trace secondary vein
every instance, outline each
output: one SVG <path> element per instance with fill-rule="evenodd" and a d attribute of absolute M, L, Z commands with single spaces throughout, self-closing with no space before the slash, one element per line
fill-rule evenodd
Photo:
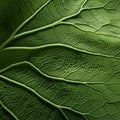
<path fill-rule="evenodd" d="M 67 120 L 70 120 L 68 119 L 67 118 L 66 116 L 63 112 L 61 106 L 55 104 L 45 98 L 38 93 L 36 91 L 29 87 L 21 83 L 15 81 L 2 75 L 0 75 L 1 78 L 8 82 L 12 83 L 25 89 L 31 92 L 39 98 L 48 104 L 55 107 L 57 109 L 58 109 L 65 118 Z M 8 109 L 7 109 L 8 108 L 4 106 L 0 100 L 0 103 L 4 109 L 5 109 L 16 119 L 14 120 L 20 120 Z"/>
<path fill-rule="evenodd" d="M 50 0 L 49 0 L 41 7 L 31 16 L 20 25 L 13 33 L 0 47 L 0 49 L 4 48 L 6 46 L 12 41 L 18 38 L 26 35 L 35 33 L 40 31 L 43 30 L 56 26 L 62 24 L 62 21 L 64 21 L 73 17 L 77 16 L 82 10 L 84 5 L 86 4 L 87 0 L 84 1 L 79 10 L 80 11 L 78 11 L 75 13 L 71 15 L 64 17 L 63 18 L 48 25 L 41 27 L 31 30 L 23 32 L 19 34 L 16 33 L 23 27 L 31 20 L 49 3 L 52 1 Z"/>
<path fill-rule="evenodd" d="M 11 47 L 3 49 L 1 52 L 8 50 L 13 50 L 11 49 L 18 50 L 16 49 L 23 50 L 34 50 L 41 49 L 49 47 L 63 47 L 67 48 L 80 52 L 91 55 L 96 56 L 104 57 L 107 58 L 111 58 L 120 60 L 120 57 L 116 57 L 111 55 L 107 55 L 99 53 L 91 52 L 81 49 L 73 47 L 75 46 L 71 46 L 61 43 L 56 43 L 54 44 L 49 44 L 35 47 Z"/>
<path fill-rule="evenodd" d="M 35 33 L 40 31 L 43 30 L 50 28 L 55 26 L 63 24 L 62 23 L 62 21 L 64 21 L 68 19 L 72 18 L 78 15 L 78 13 L 79 15 L 82 10 L 84 5 L 86 4 L 87 0 L 85 0 L 81 6 L 79 10 L 80 11 L 78 11 L 75 13 L 71 15 L 64 17 L 59 20 L 56 21 L 51 24 L 47 25 L 46 26 L 37 28 L 32 30 L 26 31 L 15 36 L 14 39 L 19 38 L 23 36 Z"/>
<path fill-rule="evenodd" d="M 15 120 L 19 120 L 15 114 L 3 104 L 3 103 L 0 99 L 0 104 L 4 110 L 6 110 Z"/>
<path fill-rule="evenodd" d="M 90 113 L 82 113 L 73 109 L 68 107 L 55 104 L 52 102 L 48 100 L 42 96 L 37 92 L 30 87 L 23 84 L 14 80 L 2 75 L 0 75 L 0 79 L 1 78 L 6 81 L 10 83 L 14 84 L 23 88 L 27 90 L 35 95 L 43 101 L 52 106 L 59 110 L 62 114 L 64 114 L 60 111 L 63 109 L 69 110 L 84 116 L 84 115 L 88 115 Z M 64 115 L 63 115 L 64 117 L 66 116 Z"/>
<path fill-rule="evenodd" d="M 12 41 L 14 40 L 14 37 L 21 28 L 22 28 L 36 16 L 43 8 L 51 2 L 51 0 L 49 0 L 44 4 L 35 12 L 27 19 L 19 26 L 18 27 L 11 35 L 0 47 L 0 49 L 4 48 L 6 46 Z"/>

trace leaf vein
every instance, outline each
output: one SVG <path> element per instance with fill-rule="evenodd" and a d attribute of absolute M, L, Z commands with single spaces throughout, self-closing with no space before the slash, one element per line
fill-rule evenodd
<path fill-rule="evenodd" d="M 6 110 L 15 120 L 19 120 L 15 114 L 3 104 L 3 103 L 0 99 L 0 104 L 4 110 Z"/>

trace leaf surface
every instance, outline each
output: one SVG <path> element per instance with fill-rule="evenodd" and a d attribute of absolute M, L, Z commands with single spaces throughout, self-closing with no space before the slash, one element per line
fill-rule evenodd
<path fill-rule="evenodd" d="M 76 120 L 120 120 L 120 21 L 120 4 L 118 0 L 44 0 L 23 0 L 19 1 L 13 0 L 9 1 L 5 0 L 0 2 L 0 75 L 0 119 L 3 120 Z"/>

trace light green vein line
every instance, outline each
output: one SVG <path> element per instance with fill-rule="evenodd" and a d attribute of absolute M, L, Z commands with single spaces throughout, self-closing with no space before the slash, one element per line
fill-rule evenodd
<path fill-rule="evenodd" d="M 48 28 L 53 27 L 57 25 L 60 25 L 62 21 L 66 20 L 73 17 L 77 15 L 81 12 L 83 7 L 87 1 L 88 0 L 85 0 L 81 6 L 80 10 L 77 12 L 69 16 L 63 18 L 53 23 L 43 27 L 38 28 L 24 32 L 16 35 L 17 32 L 26 24 L 31 20 L 33 19 L 31 18 L 34 18 L 39 12 L 41 10 L 50 2 L 52 1 L 50 0 L 49 0 L 40 8 L 30 17 L 18 27 L 15 31 L 14 33 L 13 31 L 13 33 L 0 47 L 0 49 L 4 48 L 6 46 L 12 41 L 17 38 L 30 34 L 32 34 L 39 31 L 44 30 Z"/>
<path fill-rule="evenodd" d="M 60 25 L 69 24 L 66 22 L 61 22 L 65 19 L 61 19 L 51 24 L 38 28 L 31 30 L 23 32 L 14 36 L 14 39 L 16 39 L 27 35 L 35 33 L 40 31 L 45 30 L 49 28 L 50 28 Z M 77 29 L 78 28 L 81 30 L 80 28 L 74 25 Z M 73 25 L 72 23 L 68 25 Z"/>
<path fill-rule="evenodd" d="M 24 61 L 22 62 L 16 63 L 9 66 L 1 70 L 0 69 L 0 73 L 2 73 L 8 70 L 13 67 L 25 64 L 28 65 L 30 65 L 33 69 L 34 67 L 35 72 L 36 71 L 45 77 L 49 79 L 57 80 L 58 81 L 62 81 L 67 83 L 80 84 L 84 85 L 89 84 L 105 84 L 105 82 L 85 82 L 75 81 L 67 79 L 56 77 L 50 76 L 44 73 L 30 62 L 26 61 Z M 118 84 L 117 82 L 116 84 Z M 112 84 L 112 83 L 111 82 L 111 84 Z"/>
<path fill-rule="evenodd" d="M 34 65 L 30 62 L 26 61 L 25 63 L 29 65 L 33 68 L 35 69 L 33 70 L 35 70 L 42 75 L 47 78 L 55 80 L 62 81 L 67 83 L 80 84 L 84 84 L 82 85 L 89 84 L 104 84 L 104 82 L 83 82 L 70 80 L 62 78 L 50 76 L 44 73 Z"/>
<path fill-rule="evenodd" d="M 92 114 L 99 109 L 104 106 L 106 105 L 104 104 L 108 103 L 106 101 L 104 102 L 100 105 L 95 108 L 96 109 L 91 110 L 90 114 Z"/>
<path fill-rule="evenodd" d="M 61 24 L 61 20 L 59 20 L 51 24 L 38 28 L 31 30 L 23 32 L 19 34 L 15 35 L 13 39 L 16 39 L 24 36 L 38 32 L 52 27 L 56 26 Z"/>
<path fill-rule="evenodd" d="M 71 18 L 76 16 L 77 15 L 81 12 L 83 7 L 87 1 L 88 0 L 85 0 L 81 6 L 80 10 L 77 12 L 69 16 L 63 18 L 51 24 L 47 25 L 43 27 L 38 28 L 31 30 L 18 34 L 14 36 L 14 39 L 22 37 L 26 35 L 32 34 L 40 31 L 43 30 L 56 26 L 62 24 L 62 21 L 64 21 Z"/>
<path fill-rule="evenodd" d="M 36 91 L 25 85 L 21 83 L 15 81 L 2 75 L 0 75 L 0 77 L 8 82 L 16 84 L 16 85 L 26 89 L 27 90 L 31 92 L 44 101 L 49 104 L 55 107 L 55 108 L 59 108 L 58 105 L 55 104 L 51 102 L 37 93 Z"/>
<path fill-rule="evenodd" d="M 35 12 L 33 13 L 35 14 L 33 14 L 20 25 L 12 34 L 0 47 L 0 49 L 4 48 L 6 46 L 13 40 L 16 33 L 22 28 L 30 21 L 40 12 L 43 8 L 51 2 L 51 0 L 49 0 L 44 4 Z"/>
<path fill-rule="evenodd" d="M 100 84 L 107 85 L 112 84 L 113 85 L 120 84 L 120 83 L 112 83 L 98 82 L 85 82 L 73 81 L 60 78 L 56 77 L 49 76 L 45 74 L 42 72 L 31 63 L 27 61 L 24 62 L 18 63 L 17 63 L 13 65 L 9 66 L 10 67 L 3 70 L 11 69 L 9 68 L 12 67 L 19 65 L 27 64 L 31 66 L 33 69 L 34 67 L 34 71 L 35 70 L 45 77 L 49 79 L 51 79 L 64 82 L 69 83 L 75 84 L 79 84 L 84 85 L 100 93 L 104 96 L 101 92 L 101 91 L 89 85 L 92 84 Z M 66 107 L 60 107 L 62 108 L 70 110 L 76 112 L 74 113 L 78 113 L 82 115 L 86 115 L 90 113 L 81 113 Z"/>
<path fill-rule="evenodd" d="M 99 9 L 103 8 L 111 2 L 112 1 L 108 1 L 102 5 L 98 7 L 99 6 L 89 7 L 91 8 L 87 7 L 89 8 L 84 8 L 83 11 L 86 10 Z"/>
<path fill-rule="evenodd" d="M 15 114 L 11 111 L 3 104 L 1 100 L 0 99 L 0 104 L 3 108 L 5 110 L 16 120 L 19 120 Z"/>
<path fill-rule="evenodd" d="M 65 109 L 73 112 L 79 114 L 83 116 L 90 115 L 89 113 L 82 113 L 71 108 L 70 108 L 63 106 L 62 109 Z"/>
<path fill-rule="evenodd" d="M 17 63 L 8 67 L 9 68 L 4 69 L 4 71 L 3 72 L 7 70 L 7 69 L 11 69 L 10 68 L 15 66 L 20 65 L 26 64 L 31 66 L 31 67 L 35 69 L 33 70 L 35 70 L 45 77 L 49 79 L 51 79 L 64 82 L 69 83 L 75 84 L 79 84 L 84 85 L 92 89 L 101 93 L 100 91 L 93 87 L 88 84 L 105 84 L 101 82 L 85 82 L 73 81 L 60 78 L 56 77 L 49 76 L 45 74 L 42 72 L 32 64 L 30 62 L 24 61 L 26 62 Z M 64 107 L 60 106 L 59 109 L 61 107 L 62 110 L 62 108 L 67 109 L 71 111 L 75 111 L 73 112 L 78 113 L 82 115 L 86 115 L 89 113 L 81 113 L 66 107 Z"/>
<path fill-rule="evenodd" d="M 48 104 L 52 106 L 53 106 L 60 111 L 65 118 L 66 118 L 66 117 L 61 110 L 60 106 L 57 105 L 51 102 L 45 98 L 43 97 L 34 90 L 31 88 L 21 83 L 17 82 L 2 75 L 0 75 L 1 78 L 10 83 L 12 83 L 25 89 L 31 92 L 39 98 Z M 17 118 L 16 120 L 18 120 Z M 8 110 L 8 109 L 7 108 L 7 110 Z"/>
<path fill-rule="evenodd" d="M 62 18 L 61 21 L 65 21 L 66 20 L 74 17 L 80 14 L 83 9 L 84 5 L 89 1 L 87 0 L 85 0 L 82 4 L 79 10 L 75 13 L 69 16 Z"/>
<path fill-rule="evenodd" d="M 85 120 L 88 120 L 87 116 L 84 116 Z"/>
<path fill-rule="evenodd" d="M 120 110 L 117 111 L 110 114 L 109 113 L 105 113 L 101 115 L 93 115 L 95 116 L 91 115 L 90 116 L 97 118 L 109 115 L 111 115 L 111 116 L 115 114 L 120 113 Z M 107 111 L 106 110 L 106 112 L 107 112 Z"/>
<path fill-rule="evenodd" d="M 17 82 L 2 75 L 0 75 L 0 77 L 8 82 L 16 84 L 16 85 L 26 89 L 33 93 L 34 94 L 42 100 L 47 103 L 53 106 L 60 111 L 65 118 L 67 117 L 65 116 L 67 115 L 63 114 L 62 109 L 63 107 L 55 104 L 51 102 L 45 98 L 43 97 L 34 90 L 27 86 L 21 83 Z M 70 109 L 68 108 L 66 107 L 66 109 Z M 17 118 L 16 120 L 18 120 Z M 68 120 L 67 118 L 66 120 Z M 82 115 L 82 114 L 81 113 L 81 115 Z"/>
<path fill-rule="evenodd" d="M 70 22 L 66 21 L 61 22 L 61 25 L 70 25 L 80 30 L 80 31 L 84 31 L 85 33 L 85 30 L 81 29 L 78 25 L 69 21 Z M 81 24 L 79 25 L 83 25 L 93 28 L 91 29 L 95 29 L 95 28 L 89 25 L 85 24 Z M 89 30 L 89 32 L 90 32 L 90 31 Z M 91 31 L 91 33 L 92 33 L 92 32 Z"/>
<path fill-rule="evenodd" d="M 60 109 L 61 113 L 62 113 L 66 120 L 70 120 L 69 119 L 66 115 L 62 109 Z"/>
<path fill-rule="evenodd" d="M 62 78 L 61 78 L 50 76 L 44 73 L 30 62 L 26 61 L 24 61 L 22 62 L 16 63 L 9 66 L 1 70 L 0 69 L 0 73 L 2 73 L 8 70 L 13 67 L 20 65 L 26 64 L 32 66 L 30 67 L 34 68 L 35 72 L 36 71 L 45 77 L 51 79 L 59 81 L 62 81 L 67 83 L 80 84 L 84 84 L 82 85 L 89 84 L 105 84 L 102 82 L 97 83 L 99 82 L 86 82 L 74 81 Z"/>
<path fill-rule="evenodd" d="M 81 29 L 79 26 L 77 26 L 77 25 L 71 22 L 66 22 L 65 20 L 64 22 L 61 22 L 61 24 L 63 24 L 63 25 L 70 25 L 82 31 L 85 31 Z M 88 27 L 91 27 L 91 26 L 88 26 Z M 92 27 L 94 29 L 94 28 Z M 87 25 L 86 25 L 87 26 Z"/>
<path fill-rule="evenodd" d="M 10 83 L 14 84 L 23 88 L 31 92 L 39 98 L 48 104 L 55 107 L 56 109 L 60 110 L 61 113 L 61 109 L 66 109 L 72 111 L 81 115 L 87 115 L 90 113 L 83 113 L 72 109 L 64 106 L 57 105 L 48 100 L 42 96 L 34 90 L 31 88 L 21 83 L 15 81 L 2 75 L 0 75 L 0 79 L 1 78 Z M 64 115 L 63 114 L 63 116 L 64 116 Z"/>
<path fill-rule="evenodd" d="M 24 61 L 22 62 L 16 63 L 8 66 L 5 68 L 1 70 L 0 71 L 1 74 L 6 71 L 12 68 L 12 67 L 16 67 L 17 66 L 26 64 L 27 65 L 32 66 L 30 67 L 34 68 L 35 71 L 39 73 L 45 77 L 49 79 L 51 79 L 64 82 L 68 83 L 79 84 L 85 85 L 90 84 L 98 84 L 111 85 L 115 85 L 120 84 L 120 82 L 114 82 L 106 83 L 105 81 L 103 82 L 91 82 L 83 81 L 85 82 L 76 81 L 75 79 L 75 81 L 67 79 L 56 77 L 50 76 L 46 74 L 43 72 L 30 62 L 26 61 Z"/>
<path fill-rule="evenodd" d="M 63 47 L 75 50 L 76 51 L 84 53 L 91 55 L 104 57 L 109 58 L 117 59 L 120 60 L 120 57 L 116 57 L 109 55 L 107 55 L 99 53 L 94 53 L 93 51 L 93 53 L 88 51 L 73 47 L 73 46 L 66 45 L 61 43 L 56 43 L 58 44 L 49 44 L 35 47 L 12 47 L 6 48 L 0 51 L 1 52 L 8 50 L 19 50 L 17 49 L 22 50 L 32 50 L 43 49 L 49 47 Z"/>
<path fill-rule="evenodd" d="M 59 23 L 62 25 L 70 25 L 84 32 L 87 32 L 92 33 L 94 32 L 88 31 L 86 31 L 82 29 L 77 25 L 71 22 L 67 22 L 66 21 Z M 113 37 L 117 40 L 114 41 L 115 44 L 115 42 L 118 43 L 119 42 L 120 44 L 120 39 L 119 41 L 120 38 L 116 36 L 110 35 L 99 33 L 98 34 L 96 30 L 95 31 L 94 30 L 95 34 L 100 35 L 106 37 L 110 37 L 110 38 Z M 95 29 L 94 27 L 90 26 L 85 24 L 85 26 L 91 27 L 91 28 Z M 102 27 L 106 25 L 107 24 L 103 25 Z M 118 26 L 113 26 L 116 27 Z M 106 39 L 107 41 L 108 38 Z M 81 25 L 83 25 L 82 23 Z"/>
<path fill-rule="evenodd" d="M 49 0 L 44 4 L 31 16 L 26 20 L 17 28 L 15 33 L 17 33 L 23 26 L 24 28 L 24 24 L 25 25 L 33 19 L 41 10 L 49 4 L 52 0 Z"/>

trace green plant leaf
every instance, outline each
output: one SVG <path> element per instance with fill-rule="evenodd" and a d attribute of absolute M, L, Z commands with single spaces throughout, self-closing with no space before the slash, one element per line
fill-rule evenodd
<path fill-rule="evenodd" d="M 13 0 L 0 1 L 0 120 L 77 120 L 120 120 L 120 21 L 120 2 L 117 0 L 47 0 L 19 0 L 21 1 Z"/>

